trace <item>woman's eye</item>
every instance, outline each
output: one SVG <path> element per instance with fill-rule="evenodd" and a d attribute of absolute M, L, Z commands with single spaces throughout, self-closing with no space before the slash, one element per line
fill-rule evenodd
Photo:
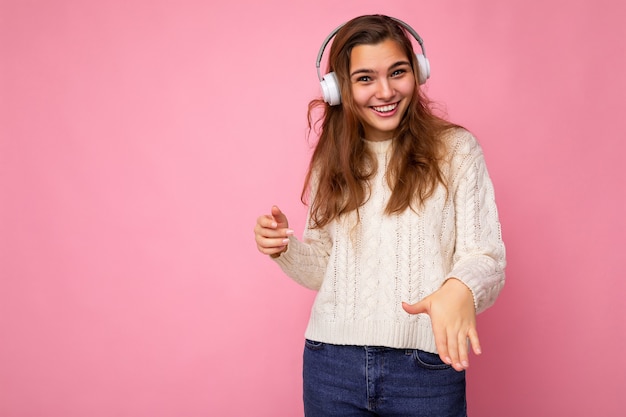
<path fill-rule="evenodd" d="M 405 73 L 407 71 L 403 69 L 399 69 L 394 71 L 393 71 L 391 75 L 392 77 L 396 77 Z"/>
<path fill-rule="evenodd" d="M 371 78 L 368 76 L 362 76 L 356 79 L 358 80 L 356 81 L 361 82 L 367 82 L 371 81 Z"/>

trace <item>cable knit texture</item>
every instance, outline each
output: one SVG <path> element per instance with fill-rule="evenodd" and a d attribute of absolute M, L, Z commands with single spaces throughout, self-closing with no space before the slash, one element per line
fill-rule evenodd
<path fill-rule="evenodd" d="M 361 222 L 356 222 L 356 212 L 345 216 L 321 229 L 305 228 L 302 241 L 291 236 L 287 251 L 275 259 L 285 273 L 301 285 L 318 291 L 305 335 L 308 339 L 334 344 L 418 349 L 437 353 L 429 316 L 425 314 L 410 315 L 401 308 L 402 301 L 413 304 L 437 290 L 449 278 L 457 278 L 466 284 L 473 293 L 476 311 L 481 312 L 494 303 L 504 283 L 505 253 L 492 186 L 480 145 L 467 130 L 457 129 L 445 137 L 449 155 L 442 169 L 448 182 L 449 194 L 442 185 L 418 212 L 408 209 L 397 215 L 385 215 L 384 211 L 391 193 L 385 176 L 393 142 L 366 142 L 378 159 L 378 170 L 370 185 L 370 197 L 360 209 Z"/>

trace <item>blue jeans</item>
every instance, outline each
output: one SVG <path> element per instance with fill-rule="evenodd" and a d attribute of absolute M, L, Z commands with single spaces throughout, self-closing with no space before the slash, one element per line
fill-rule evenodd
<path fill-rule="evenodd" d="M 306 340 L 305 344 L 303 373 L 304 385 L 303 386 L 305 417 L 329 417 L 333 416 L 350 417 L 362 416 L 435 417 L 466 417 L 465 372 L 458 372 L 440 360 L 438 355 L 418 350 L 355 346 L 339 346 Z"/>

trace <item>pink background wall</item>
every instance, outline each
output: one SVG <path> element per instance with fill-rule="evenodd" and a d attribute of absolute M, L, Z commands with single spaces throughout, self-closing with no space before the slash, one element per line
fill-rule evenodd
<path fill-rule="evenodd" d="M 482 315 L 479 322 L 484 355 L 474 359 L 468 376 L 470 409 L 475 416 L 624 416 L 623 392 L 626 385 L 626 282 L 622 277 L 625 228 L 624 119 L 626 101 L 625 8 L 619 0 L 546 0 L 539 2 L 490 0 L 377 2 L 324 0 L 298 3 L 289 0 L 217 2 L 184 0 L 158 1 L 1 0 L 0 5 L 0 416 L 153 416 L 301 416 L 300 370 L 303 332 L 313 294 L 288 280 L 275 265 L 256 252 L 252 231 L 255 218 L 277 203 L 289 214 L 295 230 L 302 230 L 304 211 L 298 197 L 310 151 L 304 137 L 307 101 L 319 93 L 314 64 L 321 41 L 338 24 L 358 14 L 380 12 L 405 19 L 423 36 L 434 72 L 427 92 L 445 105 L 451 118 L 474 131 L 483 144 L 497 193 L 509 261 L 507 286 L 495 307 Z"/>

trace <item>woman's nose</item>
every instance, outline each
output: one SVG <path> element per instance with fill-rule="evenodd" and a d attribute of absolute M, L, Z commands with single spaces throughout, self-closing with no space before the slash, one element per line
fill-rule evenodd
<path fill-rule="evenodd" d="M 381 78 L 378 83 L 377 90 L 377 98 L 384 100 L 389 99 L 393 97 L 394 93 L 393 89 L 389 81 L 385 78 Z"/>

